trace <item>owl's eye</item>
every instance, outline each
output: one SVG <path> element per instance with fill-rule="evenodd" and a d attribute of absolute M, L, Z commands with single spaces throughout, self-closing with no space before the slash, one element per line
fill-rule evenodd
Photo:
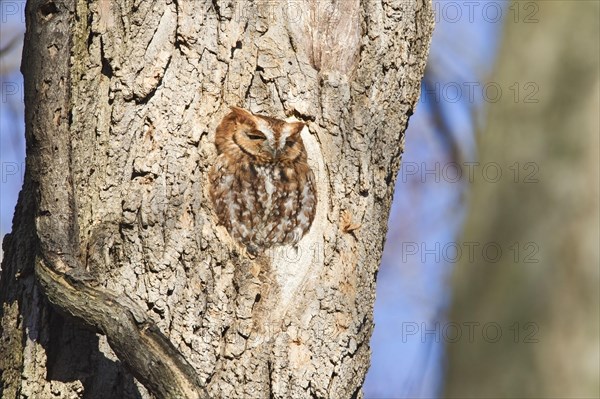
<path fill-rule="evenodd" d="M 285 146 L 288 147 L 292 147 L 295 143 L 295 141 L 291 140 L 287 139 L 289 140 L 286 140 Z"/>
<path fill-rule="evenodd" d="M 263 140 L 266 138 L 262 133 L 258 132 L 249 132 L 251 133 L 247 133 L 247 137 L 251 140 Z"/>

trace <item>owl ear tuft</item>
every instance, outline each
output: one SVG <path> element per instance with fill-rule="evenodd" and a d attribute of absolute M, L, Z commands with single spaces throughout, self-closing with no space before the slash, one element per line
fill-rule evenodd
<path fill-rule="evenodd" d="M 299 134 L 306 125 L 302 122 L 288 122 L 287 124 L 289 127 L 290 131 L 290 135 L 295 135 Z"/>
<path fill-rule="evenodd" d="M 232 112 L 236 117 L 236 119 L 240 122 L 244 122 L 248 123 L 251 122 L 255 122 L 255 116 L 250 112 L 245 109 L 239 107 L 233 106 L 230 107 L 230 108 Z"/>
<path fill-rule="evenodd" d="M 243 108 L 234 106 L 231 106 L 230 108 L 233 113 L 239 116 L 243 116 L 251 118 L 255 116 L 249 111 Z"/>

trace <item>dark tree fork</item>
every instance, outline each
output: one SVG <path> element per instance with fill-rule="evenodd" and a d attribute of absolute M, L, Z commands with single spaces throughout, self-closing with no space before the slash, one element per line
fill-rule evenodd
<path fill-rule="evenodd" d="M 26 7 L 27 30 L 22 69 L 25 80 L 27 159 L 25 180 L 15 214 L 12 233 L 5 238 L 0 289 L 0 397 L 173 398 L 228 397 L 252 398 L 359 397 L 368 364 L 375 282 L 407 121 L 417 101 L 432 28 L 432 10 L 428 0 L 253 2 L 170 0 L 147 2 L 126 1 L 31 0 Z M 318 203 L 313 226 L 294 251 L 274 247 L 268 257 L 249 258 L 218 224 L 208 196 L 208 173 L 216 158 L 214 131 L 232 104 L 279 118 L 293 116 L 307 125 L 310 133 L 304 140 L 309 165 L 314 172 Z"/>

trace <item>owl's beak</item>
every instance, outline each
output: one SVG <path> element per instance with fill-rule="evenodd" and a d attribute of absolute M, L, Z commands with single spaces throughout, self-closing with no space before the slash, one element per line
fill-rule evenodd
<path fill-rule="evenodd" d="M 268 152 L 273 158 L 276 158 L 278 154 L 278 151 L 269 145 L 268 142 L 264 141 L 266 142 L 263 145 L 263 147 L 264 151 Z"/>

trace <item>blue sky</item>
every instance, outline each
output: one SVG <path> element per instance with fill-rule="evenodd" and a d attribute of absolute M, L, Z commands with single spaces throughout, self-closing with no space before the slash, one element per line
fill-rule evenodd
<path fill-rule="evenodd" d="M 11 230 L 13 211 L 22 182 L 22 177 L 24 170 L 25 147 L 23 115 L 24 110 L 23 101 L 23 89 L 22 76 L 19 71 L 22 39 L 25 30 L 24 21 L 24 1 L 1 1 L 0 6 L 0 49 L 10 48 L 0 59 L 0 235 L 3 236 Z M 9 46 L 12 42 L 15 45 Z"/>
<path fill-rule="evenodd" d="M 508 15 L 508 2 L 465 2 L 435 1 L 436 23 L 422 95 L 406 133 L 406 144 L 389 221 L 388 235 L 377 283 L 377 297 L 375 307 L 375 328 L 371 343 L 372 363 L 364 387 L 365 398 L 438 398 L 443 390 L 445 321 L 452 295 L 448 284 L 456 256 L 453 250 L 459 239 L 467 204 L 464 198 L 469 188 L 464 179 L 456 181 L 452 162 L 462 163 L 476 160 L 475 135 L 477 122 L 485 108 L 484 88 L 487 84 L 497 51 L 504 18 Z"/>

